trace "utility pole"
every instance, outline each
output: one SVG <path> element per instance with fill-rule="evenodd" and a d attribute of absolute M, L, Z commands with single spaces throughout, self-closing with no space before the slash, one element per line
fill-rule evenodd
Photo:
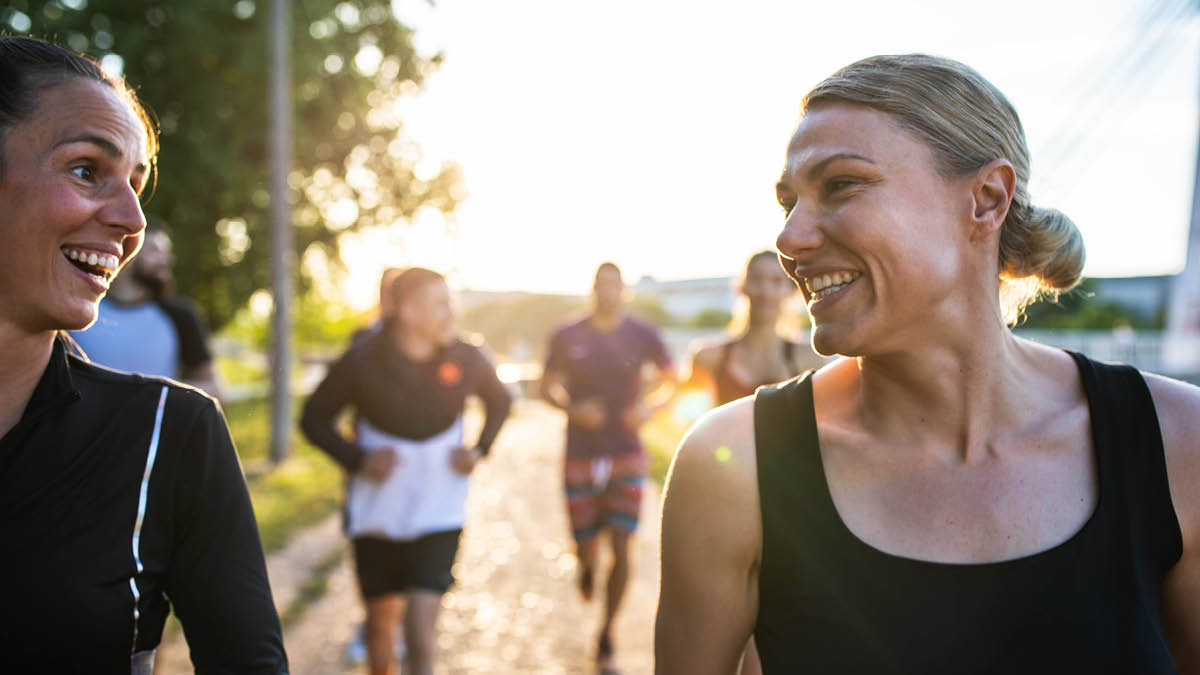
<path fill-rule="evenodd" d="M 287 179 L 291 163 L 291 110 L 289 52 L 290 28 L 288 0 L 271 0 L 270 21 L 270 73 L 269 77 L 270 109 L 269 127 L 270 167 L 269 173 L 270 199 L 270 267 L 273 299 L 271 369 L 271 417 L 270 460 L 276 464 L 286 459 L 290 451 L 291 419 L 291 318 L 293 242 Z"/>
<path fill-rule="evenodd" d="M 1185 262 L 1182 272 L 1173 280 L 1168 304 L 1162 356 L 1162 368 L 1166 374 L 1178 377 L 1193 378 L 1200 375 L 1200 129 L 1198 129 L 1192 204 Z M 1193 13 L 1200 8 L 1200 2 L 1192 1 Z"/>
<path fill-rule="evenodd" d="M 1200 130 L 1198 130 L 1192 206 L 1184 270 L 1174 279 L 1168 310 L 1163 359 L 1164 367 L 1168 374 L 1179 376 L 1195 376 L 1200 374 Z"/>

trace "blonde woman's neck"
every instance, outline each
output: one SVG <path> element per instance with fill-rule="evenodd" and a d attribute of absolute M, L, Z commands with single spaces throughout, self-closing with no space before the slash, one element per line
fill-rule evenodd
<path fill-rule="evenodd" d="M 874 434 L 897 439 L 897 446 L 950 448 L 963 461 L 971 461 L 988 450 L 994 430 L 1020 425 L 1032 397 L 1048 388 L 1041 356 L 997 321 L 997 325 L 969 331 L 963 335 L 928 336 L 928 341 L 913 341 L 910 348 L 884 355 L 864 356 L 848 363 L 858 367 L 857 406 L 862 426 Z"/>

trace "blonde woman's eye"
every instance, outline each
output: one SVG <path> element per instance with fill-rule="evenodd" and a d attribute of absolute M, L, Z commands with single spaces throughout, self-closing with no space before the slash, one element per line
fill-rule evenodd
<path fill-rule="evenodd" d="M 857 182 L 849 179 L 832 179 L 826 183 L 826 189 L 828 194 L 834 194 L 852 186 Z"/>

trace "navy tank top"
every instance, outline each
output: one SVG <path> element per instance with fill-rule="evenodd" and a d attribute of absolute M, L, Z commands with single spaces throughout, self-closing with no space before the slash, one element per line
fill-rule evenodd
<path fill-rule="evenodd" d="M 1163 579 L 1182 554 L 1182 538 L 1169 493 L 1161 436 L 1151 395 L 1139 372 L 1132 367 L 1099 363 L 1073 352 L 1088 399 L 1100 483 L 1097 509 L 1079 532 L 1057 547 L 1022 558 L 995 563 L 953 564 L 918 560 L 885 553 L 855 537 L 837 514 L 823 470 L 813 405 L 811 373 L 756 392 L 755 427 L 763 534 L 759 588 L 759 612 L 754 635 L 765 673 L 911 674 L 1038 673 L 1177 673 L 1162 627 L 1160 600 Z"/>

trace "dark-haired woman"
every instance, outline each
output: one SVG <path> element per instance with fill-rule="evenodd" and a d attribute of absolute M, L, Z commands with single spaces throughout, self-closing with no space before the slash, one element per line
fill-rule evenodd
<path fill-rule="evenodd" d="M 1034 292 L 1069 290 L 1079 279 L 1084 258 L 1081 234 L 1064 214 L 1030 204 L 1029 157 L 1017 112 L 993 85 L 962 63 L 921 55 L 872 57 L 843 68 L 809 92 L 776 191 L 787 218 L 776 245 L 808 304 L 815 351 L 846 356 L 815 372 L 719 409 L 695 426 L 675 456 L 663 512 L 662 580 L 655 649 L 659 673 L 729 673 L 752 632 L 766 673 L 1198 673 L 1200 662 L 1200 391 L 1189 385 L 1019 339 L 1007 327 Z"/>
<path fill-rule="evenodd" d="M 125 82 L 106 74 L 92 61 L 44 41 L 0 36 L 0 231 L 7 259 L 0 269 L 0 549 L 0 671 L 19 673 L 150 673 L 167 614 L 173 610 L 181 620 L 197 672 L 285 673 L 287 666 L 252 509 L 233 446 L 218 406 L 204 393 L 169 381 L 106 370 L 72 354 L 61 332 L 89 326 L 112 279 L 139 249 L 145 225 L 139 196 L 152 171 L 157 139 L 143 109 Z"/>
<path fill-rule="evenodd" d="M 448 286 L 438 273 L 422 268 L 408 268 L 393 279 L 389 300 L 393 305 L 383 328 L 354 345 L 335 363 L 305 405 L 301 425 L 308 438 L 352 474 L 347 500 L 347 530 L 353 538 L 359 586 L 367 607 L 367 647 L 371 673 L 391 673 L 395 626 L 404 617 L 407 673 L 432 674 L 436 644 L 436 621 L 441 597 L 453 582 L 451 571 L 464 521 L 464 505 L 470 472 L 489 449 L 509 411 L 511 398 L 486 356 L 476 347 L 457 338 Z M 485 424 L 474 446 L 463 446 L 462 416 L 466 397 L 479 395 L 486 409 Z M 356 417 L 354 439 L 347 439 L 335 427 L 340 411 L 351 407 Z"/>

